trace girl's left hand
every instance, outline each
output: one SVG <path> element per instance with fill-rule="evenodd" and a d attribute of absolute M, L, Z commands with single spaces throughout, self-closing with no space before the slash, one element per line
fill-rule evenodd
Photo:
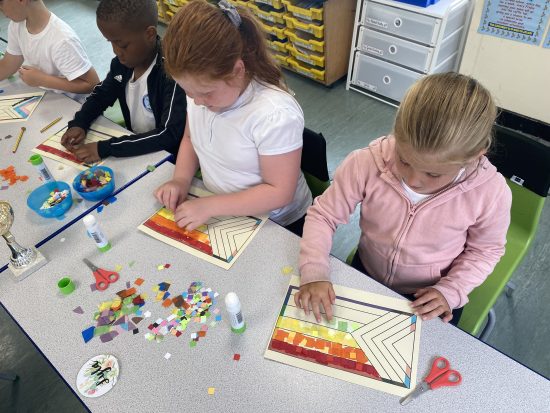
<path fill-rule="evenodd" d="M 178 206 L 174 214 L 174 220 L 179 227 L 191 231 L 197 228 L 206 222 L 212 216 L 209 212 L 209 202 L 208 198 L 200 198 L 188 200 L 185 201 Z"/>
<path fill-rule="evenodd" d="M 419 289 L 413 296 L 417 299 L 411 303 L 411 305 L 416 314 L 420 316 L 424 321 L 432 319 L 438 316 L 441 316 L 444 322 L 449 322 L 452 318 L 452 312 L 444 296 L 436 289 L 430 287 Z"/>

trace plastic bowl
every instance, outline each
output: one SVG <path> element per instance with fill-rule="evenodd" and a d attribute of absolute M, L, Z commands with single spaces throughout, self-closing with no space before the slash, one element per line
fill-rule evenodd
<path fill-rule="evenodd" d="M 110 196 L 114 192 L 115 186 L 114 172 L 109 168 L 105 166 L 94 166 L 77 175 L 74 179 L 72 185 L 74 190 L 84 199 L 91 201 L 100 201 Z M 105 185 L 100 188 L 90 192 L 85 191 L 81 184 L 81 176 L 85 173 L 89 171 L 93 172 L 96 170 L 102 170 L 109 173 L 111 176 L 111 180 Z"/>
<path fill-rule="evenodd" d="M 71 206 L 73 201 L 70 187 L 67 183 L 60 181 L 53 181 L 45 184 L 37 188 L 32 192 L 29 195 L 27 199 L 27 206 L 41 216 L 47 218 L 59 217 L 65 213 Z M 48 209 L 41 209 L 41 207 L 46 200 L 50 197 L 50 193 L 56 189 L 60 191 L 68 190 L 68 196 L 61 202 Z"/>

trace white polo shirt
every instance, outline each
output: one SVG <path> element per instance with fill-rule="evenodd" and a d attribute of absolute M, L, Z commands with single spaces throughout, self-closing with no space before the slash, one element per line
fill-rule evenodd
<path fill-rule="evenodd" d="M 150 104 L 148 90 L 147 80 L 156 62 L 155 58 L 146 71 L 136 80 L 134 79 L 135 71 L 131 80 L 126 84 L 125 93 L 127 103 L 130 115 L 132 131 L 137 134 L 147 132 L 153 130 L 156 124 L 154 114 Z"/>
<path fill-rule="evenodd" d="M 78 37 L 71 27 L 51 12 L 49 22 L 40 33 L 32 34 L 28 32 L 25 21 L 19 22 L 10 21 L 8 28 L 8 38 L 7 53 L 14 55 L 23 55 L 25 65 L 37 68 L 50 75 L 63 77 L 71 81 L 85 74 L 92 66 Z"/>
<path fill-rule="evenodd" d="M 304 126 L 303 113 L 299 105 L 291 95 L 273 86 L 268 87 L 253 80 L 233 105 L 222 112 L 213 112 L 204 106 L 197 106 L 192 99 L 187 97 L 188 120 L 192 144 L 199 159 L 203 180 L 207 189 L 217 194 L 238 192 L 262 183 L 259 155 L 278 155 L 291 152 L 303 146 L 303 134 Z M 302 174 L 300 173 L 293 201 L 286 206 L 271 212 L 270 218 L 281 225 L 287 225 L 302 217 L 312 202 L 312 195 Z"/>

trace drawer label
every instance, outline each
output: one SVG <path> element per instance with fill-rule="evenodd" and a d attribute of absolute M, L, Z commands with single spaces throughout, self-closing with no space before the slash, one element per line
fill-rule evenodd
<path fill-rule="evenodd" d="M 379 27 L 386 29 L 388 28 L 388 24 L 386 22 L 368 17 L 367 19 L 366 17 L 366 23 Z"/>
<path fill-rule="evenodd" d="M 300 55 L 295 55 L 295 56 L 297 59 L 309 64 L 313 65 L 317 65 L 316 64 L 313 60 L 306 57 L 304 57 Z"/>
<path fill-rule="evenodd" d="M 312 17 L 308 16 L 307 15 L 296 12 L 292 12 L 292 14 L 296 17 L 309 21 L 311 21 L 313 20 Z"/>
<path fill-rule="evenodd" d="M 363 50 L 367 52 L 367 53 L 374 54 L 379 56 L 383 56 L 383 54 L 384 54 L 382 50 L 368 45 L 363 45 Z"/>
<path fill-rule="evenodd" d="M 357 83 L 360 86 L 367 89 L 372 91 L 375 92 L 377 91 L 377 87 L 371 84 L 369 84 L 365 82 L 358 80 Z"/>

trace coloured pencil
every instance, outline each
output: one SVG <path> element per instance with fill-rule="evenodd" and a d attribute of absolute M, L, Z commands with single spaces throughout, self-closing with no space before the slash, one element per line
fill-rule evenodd
<path fill-rule="evenodd" d="M 47 130 L 58 122 L 62 119 L 62 116 L 55 119 L 47 125 L 40 130 L 41 133 L 45 132 Z"/>
<path fill-rule="evenodd" d="M 17 150 L 23 135 L 26 129 L 25 127 L 21 127 L 21 129 L 16 142 L 12 150 L 12 153 L 15 153 Z"/>

